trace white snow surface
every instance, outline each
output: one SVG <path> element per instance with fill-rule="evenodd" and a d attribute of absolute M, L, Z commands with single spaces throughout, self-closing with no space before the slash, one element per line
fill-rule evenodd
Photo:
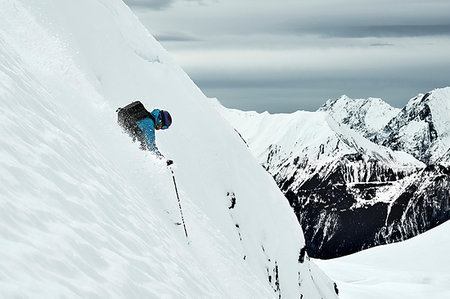
<path fill-rule="evenodd" d="M 261 168 L 234 131 L 218 114 L 210 102 L 140 23 L 125 4 L 118 0 L 21 0 L 0 0 L 0 298 L 279 298 L 335 298 L 332 282 L 306 259 L 304 263 L 298 263 L 299 252 L 304 245 L 303 233 L 291 208 L 271 177 Z M 157 134 L 157 144 L 166 157 L 175 160 L 174 170 L 189 237 L 189 245 L 182 227 L 174 224 L 181 220 L 171 174 L 164 163 L 149 153 L 140 151 L 117 126 L 115 109 L 139 98 L 149 108 L 169 109 L 174 119 L 171 129 Z M 229 193 L 235 193 L 236 205 L 232 210 Z"/>
<path fill-rule="evenodd" d="M 331 260 L 315 260 L 318 265 L 338 283 L 339 289 L 339 298 L 344 299 L 380 299 L 396 299 L 400 298 L 417 299 L 427 298 L 432 299 L 450 298 L 450 261 L 448 254 L 450 247 L 450 223 L 446 222 L 426 232 L 403 242 L 380 246 L 373 248 L 344 257 Z"/>

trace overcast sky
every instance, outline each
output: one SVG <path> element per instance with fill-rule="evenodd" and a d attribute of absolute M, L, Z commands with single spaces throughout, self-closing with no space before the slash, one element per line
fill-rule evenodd
<path fill-rule="evenodd" d="M 343 0 L 339 1 L 327 0 L 125 0 L 143 23 L 171 54 L 208 97 L 217 97 L 225 106 L 237 109 L 276 112 L 290 112 L 298 110 L 315 110 L 327 100 L 337 98 L 343 94 L 356 98 L 379 97 L 396 107 L 403 107 L 409 99 L 419 93 L 450 85 L 450 0 Z"/>

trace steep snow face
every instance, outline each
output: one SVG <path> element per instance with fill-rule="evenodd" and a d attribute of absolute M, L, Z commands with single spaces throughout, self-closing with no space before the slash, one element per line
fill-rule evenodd
<path fill-rule="evenodd" d="M 428 164 L 436 163 L 439 159 L 443 162 L 441 157 L 450 149 L 450 87 L 437 89 L 425 94 L 421 94 L 411 99 L 408 103 L 383 129 L 377 142 L 396 150 L 401 150 L 410 153 L 418 159 Z"/>
<path fill-rule="evenodd" d="M 349 126 L 350 128 L 359 132 L 366 137 L 374 135 L 386 125 L 393 117 L 397 115 L 400 110 L 391 106 L 379 98 L 357 99 L 352 99 L 344 95 L 335 100 L 328 100 L 318 111 L 326 112 L 334 118 L 338 122 Z"/>
<path fill-rule="evenodd" d="M 121 298 L 202 297 L 225 298 L 336 298 L 333 283 L 314 266 L 305 255 L 303 233 L 287 202 L 269 175 L 260 167 L 231 127 L 220 117 L 201 92 L 137 20 L 123 2 L 114 0 L 44 1 L 1 0 L 0 5 L 0 173 L 2 180 L 0 187 L 0 297 L 43 298 L 60 297 Z M 157 134 L 157 143 L 164 154 L 176 162 L 174 171 L 189 236 L 189 245 L 182 227 L 175 224 L 181 220 L 171 173 L 151 154 L 140 151 L 117 126 L 115 109 L 139 98 L 149 108 L 169 109 L 174 119 L 171 129 Z"/>

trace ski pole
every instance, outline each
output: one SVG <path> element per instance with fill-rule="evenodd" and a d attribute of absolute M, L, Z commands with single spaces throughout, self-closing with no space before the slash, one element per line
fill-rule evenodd
<path fill-rule="evenodd" d="M 180 211 L 182 221 L 186 237 L 188 240 L 188 245 L 189 243 L 189 239 L 188 234 L 185 223 L 183 213 L 180 199 L 177 187 L 174 173 L 171 167 L 169 165 L 169 168 L 172 174 L 172 178 L 173 180 L 176 193 L 177 198 Z"/>

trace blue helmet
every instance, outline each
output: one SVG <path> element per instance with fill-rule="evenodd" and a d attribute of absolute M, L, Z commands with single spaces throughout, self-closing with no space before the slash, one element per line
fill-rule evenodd
<path fill-rule="evenodd" d="M 159 119 L 158 121 L 161 121 L 162 126 L 161 129 L 166 129 L 171 125 L 172 121 L 171 115 L 170 115 L 168 111 L 160 110 Z"/>

